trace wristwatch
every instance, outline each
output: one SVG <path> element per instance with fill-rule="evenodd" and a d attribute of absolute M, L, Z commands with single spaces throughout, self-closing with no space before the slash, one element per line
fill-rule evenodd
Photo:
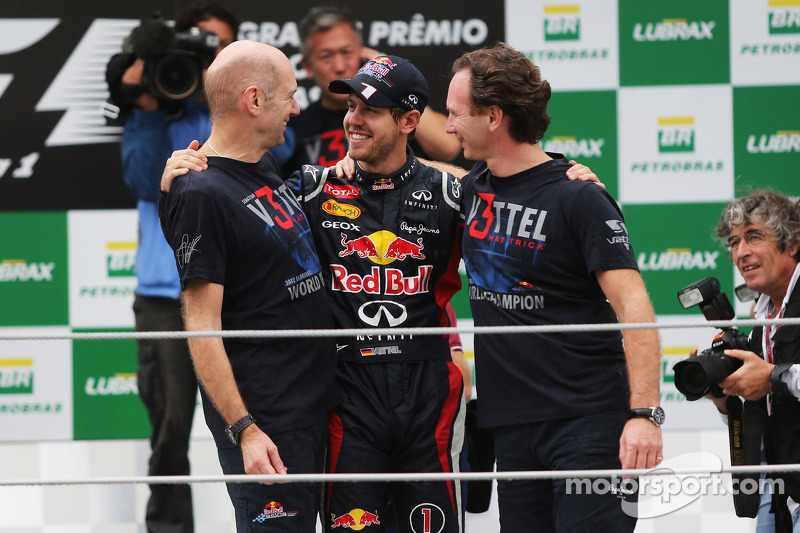
<path fill-rule="evenodd" d="M 650 420 L 655 425 L 659 427 L 665 422 L 665 413 L 662 407 L 658 406 L 647 408 L 643 408 L 631 409 L 629 413 L 629 418 L 645 418 Z"/>
<path fill-rule="evenodd" d="M 251 415 L 249 413 L 232 425 L 230 425 L 225 428 L 226 435 L 233 444 L 239 445 L 241 432 L 250 425 L 255 423 L 255 421 Z"/>

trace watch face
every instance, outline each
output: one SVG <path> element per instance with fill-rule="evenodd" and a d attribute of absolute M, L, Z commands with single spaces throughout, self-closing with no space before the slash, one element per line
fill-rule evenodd
<path fill-rule="evenodd" d="M 238 444 L 238 440 L 236 436 L 230 427 L 227 427 L 225 430 L 227 436 L 230 441 L 234 444 Z"/>
<path fill-rule="evenodd" d="M 653 408 L 652 417 L 655 423 L 660 426 L 664 423 L 665 419 L 665 413 L 662 407 L 658 406 Z"/>

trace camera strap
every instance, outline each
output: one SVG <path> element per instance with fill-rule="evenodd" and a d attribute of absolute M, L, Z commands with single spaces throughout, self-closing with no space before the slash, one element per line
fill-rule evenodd
<path fill-rule="evenodd" d="M 760 464 L 761 452 L 761 437 L 764 420 L 766 413 L 766 404 L 764 399 L 743 402 L 737 397 L 729 397 L 726 402 L 726 406 L 728 413 L 728 423 L 731 466 L 754 465 Z M 745 491 L 741 490 L 745 481 L 750 480 L 758 486 L 760 474 L 732 474 L 739 489 L 733 493 L 735 511 L 737 516 L 755 518 L 757 514 L 761 495 L 759 491 Z M 752 483 L 748 482 L 746 486 Z"/>

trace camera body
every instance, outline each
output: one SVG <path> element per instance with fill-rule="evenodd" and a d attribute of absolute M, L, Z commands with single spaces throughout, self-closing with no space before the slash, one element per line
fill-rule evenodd
<path fill-rule="evenodd" d="M 149 93 L 161 100 L 168 101 L 183 101 L 196 95 L 202 88 L 204 61 L 208 59 L 213 59 L 219 42 L 218 36 L 212 32 L 195 28 L 191 28 L 185 32 L 173 33 L 173 39 L 170 47 L 160 51 L 151 52 L 145 59 L 143 82 Z"/>
<path fill-rule="evenodd" d="M 106 79 L 110 95 L 109 101 L 103 104 L 101 111 L 111 126 L 123 123 L 139 96 L 146 91 L 158 100 L 161 107 L 173 112 L 179 109 L 182 102 L 194 96 L 202 90 L 202 86 L 205 63 L 214 59 L 220 38 L 212 32 L 193 27 L 184 32 L 175 32 L 174 28 L 159 16 L 144 21 L 131 32 L 124 45 L 123 52 L 112 56 L 106 66 Z M 136 59 L 143 59 L 145 63 L 140 86 L 122 83 L 123 75 Z"/>
<path fill-rule="evenodd" d="M 717 397 L 725 396 L 718 384 L 743 365 L 742 361 L 724 354 L 724 350 L 732 349 L 749 350 L 749 339 L 745 334 L 734 328 L 723 328 L 714 338 L 710 347 L 696 356 L 678 362 L 673 368 L 675 375 L 675 384 L 679 391 L 683 393 L 689 401 L 695 401 L 710 393 Z"/>
<path fill-rule="evenodd" d="M 675 376 L 674 382 L 676 387 L 690 401 L 695 401 L 708 394 L 720 397 L 724 396 L 718 384 L 741 366 L 743 361 L 725 355 L 724 350 L 732 349 L 749 350 L 749 339 L 745 334 L 734 328 L 723 328 L 714 338 L 710 347 L 696 356 L 678 362 L 673 368 Z M 678 298 L 684 308 L 700 305 L 702 311 L 707 320 L 730 320 L 735 318 L 735 313 L 726 294 L 720 292 L 720 283 L 716 278 L 710 277 L 694 283 L 678 292 Z"/>

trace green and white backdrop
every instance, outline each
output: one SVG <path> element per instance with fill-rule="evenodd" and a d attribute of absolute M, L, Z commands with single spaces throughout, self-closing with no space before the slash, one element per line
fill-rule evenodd
<path fill-rule="evenodd" d="M 800 192 L 800 0 L 607 0 L 555 1 L 505 0 L 505 4 L 468 6 L 451 0 L 435 6 L 413 1 L 389 6 L 359 1 L 350 6 L 362 16 L 367 44 L 412 59 L 427 74 L 434 91 L 433 106 L 443 109 L 449 65 L 461 52 L 503 39 L 530 56 L 553 86 L 550 129 L 543 143 L 546 150 L 561 152 L 593 168 L 622 206 L 638 261 L 661 323 L 703 318 L 697 310 L 682 310 L 675 296 L 679 289 L 705 276 L 716 276 L 730 296 L 738 278 L 712 231 L 725 202 L 764 185 L 794 196 Z M 125 190 L 119 173 L 118 129 L 106 127 L 96 110 L 107 95 L 101 78 L 105 62 L 139 18 L 160 7 L 168 17 L 175 14 L 150 0 L 131 6 L 111 6 L 99 1 L 77 13 L 54 1 L 0 7 L 0 315 L 0 333 L 133 330 L 131 306 L 135 288 L 136 216 L 133 197 Z M 143 438 L 149 434 L 148 421 L 137 397 L 135 341 L 0 341 L 0 441 L 26 441 Z M 667 429 L 723 427 L 711 407 L 687 403 L 673 387 L 671 367 L 694 347 L 706 348 L 714 332 L 711 328 L 662 329 L 663 357 L 662 403 L 668 411 Z M 239 35 L 281 46 L 298 66 L 296 21 L 314 1 L 273 7 L 244 1 L 229 3 L 245 22 Z M 466 296 L 461 292 L 454 301 L 462 324 L 471 323 Z M 315 94 L 298 65 L 302 102 Z M 749 304 L 736 304 L 739 316 L 748 316 Z"/>

